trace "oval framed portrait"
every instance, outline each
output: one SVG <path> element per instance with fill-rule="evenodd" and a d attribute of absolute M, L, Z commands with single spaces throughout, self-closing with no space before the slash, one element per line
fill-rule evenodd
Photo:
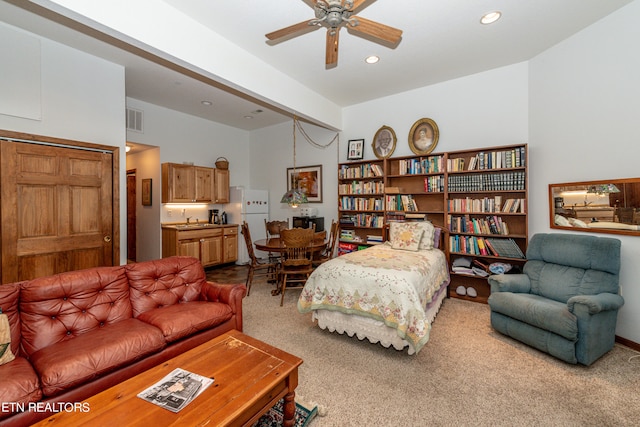
<path fill-rule="evenodd" d="M 410 148 L 415 154 L 424 155 L 431 153 L 437 145 L 439 137 L 439 131 L 436 123 L 431 118 L 422 118 L 414 123 L 409 133 L 408 140 Z"/>
<path fill-rule="evenodd" d="M 394 131 L 391 127 L 386 126 L 382 126 L 375 134 L 373 139 L 372 144 L 373 151 L 376 157 L 382 159 L 389 157 L 394 152 L 396 145 L 397 140 L 396 135 Z"/>

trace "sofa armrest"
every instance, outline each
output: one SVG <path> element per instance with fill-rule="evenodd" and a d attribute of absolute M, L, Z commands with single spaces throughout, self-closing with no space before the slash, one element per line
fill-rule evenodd
<path fill-rule="evenodd" d="M 611 310 L 617 310 L 624 305 L 624 300 L 620 295 L 609 293 L 602 293 L 595 295 L 580 295 L 572 297 L 567 301 L 568 310 L 572 313 L 574 313 L 575 307 L 576 304 L 583 305 L 587 308 L 589 315 Z"/>
<path fill-rule="evenodd" d="M 229 305 L 236 318 L 236 328 L 239 332 L 243 330 L 242 307 L 242 301 L 246 293 L 246 286 L 243 284 L 221 284 L 207 281 L 202 288 L 201 292 L 203 299 L 207 301 L 224 303 Z"/>
<path fill-rule="evenodd" d="M 525 274 L 499 274 L 497 275 L 492 275 L 488 277 L 488 282 L 491 287 L 491 292 L 504 292 L 525 293 L 529 293 L 531 289 L 531 285 L 529 277 Z"/>

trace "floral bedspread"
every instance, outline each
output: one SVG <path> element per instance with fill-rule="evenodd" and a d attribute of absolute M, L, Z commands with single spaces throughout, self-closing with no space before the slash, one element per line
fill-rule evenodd
<path fill-rule="evenodd" d="M 416 352 L 428 341 L 431 326 L 425 314 L 426 306 L 441 287 L 449 282 L 449 272 L 444 253 L 439 249 L 415 251 L 393 250 L 389 244 L 382 244 L 334 258 L 318 267 L 307 280 L 298 302 L 298 310 L 302 313 L 320 309 L 336 310 L 345 313 L 366 316 L 382 321 L 388 326 L 396 329 L 399 336 L 412 344 Z"/>

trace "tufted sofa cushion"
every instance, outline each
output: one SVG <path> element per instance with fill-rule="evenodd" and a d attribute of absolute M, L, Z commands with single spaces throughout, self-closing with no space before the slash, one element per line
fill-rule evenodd
<path fill-rule="evenodd" d="M 164 259 L 128 265 L 125 270 L 129 281 L 133 312 L 133 316 L 137 318 L 141 314 L 147 311 L 176 304 L 200 300 L 204 299 L 201 294 L 206 281 L 204 269 L 197 259 L 190 257 L 173 257 Z"/>
<path fill-rule="evenodd" d="M 161 332 L 156 328 L 136 319 L 130 318 L 103 327 L 91 333 L 78 336 L 70 340 L 62 341 L 41 349 L 32 354 L 31 361 L 36 370 L 40 375 L 42 390 L 45 396 L 54 396 L 71 388 L 83 384 L 152 353 L 156 352 L 165 347 L 166 343 Z"/>
<path fill-rule="evenodd" d="M 160 260 L 137 264 L 129 264 L 125 270 L 130 282 L 134 316 L 139 320 L 152 324 L 162 331 L 167 341 L 173 342 L 199 331 L 210 328 L 231 319 L 233 312 L 228 304 L 215 301 L 207 301 L 210 292 L 203 266 L 193 257 L 173 257 Z"/>
<path fill-rule="evenodd" d="M 22 345 L 26 354 L 30 356 L 42 348 L 73 339 L 84 334 L 133 317 L 129 295 L 129 286 L 123 267 L 100 267 L 86 270 L 67 272 L 52 276 L 34 279 L 24 283 L 20 298 Z"/>

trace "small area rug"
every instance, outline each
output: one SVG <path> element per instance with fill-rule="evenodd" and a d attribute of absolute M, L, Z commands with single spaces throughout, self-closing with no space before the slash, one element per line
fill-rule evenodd
<path fill-rule="evenodd" d="M 282 426 L 283 422 L 283 408 L 284 400 L 281 400 L 256 422 L 252 427 L 271 427 Z M 296 403 L 296 410 L 294 427 L 307 427 L 311 421 L 317 414 L 318 410 L 317 406 L 313 406 L 312 408 L 308 408 L 297 402 Z"/>

